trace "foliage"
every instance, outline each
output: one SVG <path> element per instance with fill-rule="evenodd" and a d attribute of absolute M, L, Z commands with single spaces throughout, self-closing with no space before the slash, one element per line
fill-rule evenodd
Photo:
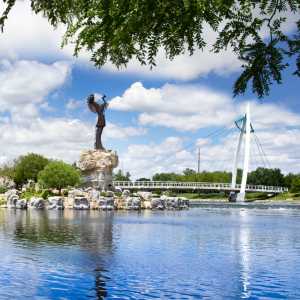
<path fill-rule="evenodd" d="M 228 198 L 225 194 L 224 192 L 216 193 L 208 193 L 210 192 L 204 193 L 193 193 L 189 192 L 191 193 L 178 193 L 177 196 L 180 197 L 184 197 L 190 200 L 205 199 L 216 199 L 214 200 L 226 199 Z"/>
<path fill-rule="evenodd" d="M 26 190 L 26 191 L 21 193 L 20 198 L 23 199 L 29 200 L 33 197 L 40 197 L 40 193 L 33 190 Z"/>
<path fill-rule="evenodd" d="M 13 180 L 15 176 L 15 168 L 14 164 L 12 165 L 5 165 L 1 167 L 0 168 L 0 177 L 7 177 Z"/>
<path fill-rule="evenodd" d="M 5 198 L 0 196 L 0 205 L 5 205 L 7 202 Z"/>
<path fill-rule="evenodd" d="M 16 184 L 20 186 L 21 185 L 25 183 L 29 180 L 37 181 L 38 173 L 49 163 L 48 159 L 38 154 L 31 153 L 27 154 L 27 155 L 19 157 L 19 159 L 15 162 L 14 171 L 14 180 Z"/>
<path fill-rule="evenodd" d="M 69 186 L 77 186 L 80 182 L 80 175 L 79 171 L 72 166 L 68 164 L 61 161 L 52 161 L 41 171 L 39 172 L 38 176 L 38 180 L 41 185 L 47 188 L 56 188 L 60 190 Z"/>
<path fill-rule="evenodd" d="M 118 172 L 113 175 L 113 180 L 116 181 L 130 181 L 130 178 L 131 176 L 129 172 L 128 173 L 127 171 L 125 175 L 122 170 L 119 169 Z"/>
<path fill-rule="evenodd" d="M 279 169 L 257 168 L 256 170 L 249 173 L 248 178 L 248 184 L 258 185 L 279 186 L 284 186 L 284 176 Z"/>
<path fill-rule="evenodd" d="M 288 173 L 290 174 L 285 175 L 284 180 L 284 186 L 289 188 L 289 190 L 292 186 L 292 183 L 294 179 L 300 177 L 300 175 L 298 174 Z"/>
<path fill-rule="evenodd" d="M 253 192 L 251 193 L 246 193 L 246 199 L 249 200 L 264 200 L 269 198 L 274 197 L 274 194 L 270 195 L 267 193 L 257 192 Z"/>
<path fill-rule="evenodd" d="M 300 192 L 300 177 L 298 177 L 300 176 L 296 177 L 292 180 L 291 189 L 292 192 Z"/>
<path fill-rule="evenodd" d="M 195 1 L 181 0 L 126 0 L 56 0 L 52 1 L 38 0 L 31 0 L 31 7 L 34 12 L 43 14 L 53 26 L 65 23 L 67 30 L 62 44 L 75 43 L 74 55 L 78 55 L 81 50 L 87 50 L 91 52 L 91 59 L 97 68 L 109 61 L 117 67 L 126 66 L 130 60 L 135 59 L 142 65 L 148 64 L 151 68 L 156 65 L 155 60 L 160 50 L 163 49 L 167 58 L 172 59 L 187 51 L 191 56 L 196 49 L 203 49 L 208 43 L 207 29 L 214 31 L 217 36 L 216 42 L 211 47 L 213 52 L 219 52 L 231 46 L 236 55 L 243 63 L 243 70 L 234 86 L 234 95 L 244 93 L 249 82 L 252 82 L 252 90 L 260 97 L 268 94 L 272 82 L 281 83 L 282 79 L 281 73 L 287 66 L 286 57 L 296 56 L 296 66 L 295 75 L 300 77 L 300 21 L 297 22 L 296 34 L 288 36 L 283 31 L 287 21 L 287 16 L 299 15 L 300 9 L 300 0 L 294 0 L 233 0 L 227 1 L 221 0 L 199 0 Z M 6 6 L 0 20 L 0 25 L 2 29 L 10 11 L 15 4 L 17 0 L 5 0 Z"/>
<path fill-rule="evenodd" d="M 23 192 L 22 191 L 20 198 L 23 199 L 29 200 L 33 197 L 37 197 L 42 198 L 45 200 L 49 197 L 54 195 L 50 190 L 46 189 L 40 191 L 36 191 L 33 189 L 29 189 Z"/>
<path fill-rule="evenodd" d="M 231 179 L 231 173 L 223 171 L 218 171 L 210 172 L 204 171 L 200 173 L 198 173 L 190 169 L 183 170 L 183 174 L 169 173 L 158 173 L 153 176 L 152 180 L 155 181 L 176 181 L 197 182 L 229 182 Z"/>
<path fill-rule="evenodd" d="M 190 169 L 185 169 L 182 174 L 170 173 L 158 173 L 153 176 L 152 181 L 170 181 L 193 182 L 207 182 L 226 183 L 230 183 L 232 178 L 231 172 L 221 171 L 210 171 L 212 172 L 204 171 L 198 173 Z M 249 173 L 248 176 L 248 184 L 258 185 L 281 186 L 285 186 L 290 187 L 289 183 L 288 183 L 291 179 L 288 178 L 300 178 L 300 176 L 292 174 L 288 174 L 287 176 L 284 176 L 279 169 L 257 168 L 256 170 Z M 238 170 L 237 175 L 237 184 L 241 181 L 242 174 L 241 170 Z"/>
<path fill-rule="evenodd" d="M 148 178 L 140 178 L 135 181 L 152 181 Z"/>
<path fill-rule="evenodd" d="M 4 194 L 7 190 L 7 188 L 2 186 L 0 186 L 0 194 Z"/>
<path fill-rule="evenodd" d="M 47 198 L 54 195 L 51 191 L 52 190 L 47 189 L 43 189 L 40 193 L 39 195 L 44 199 L 48 199 Z"/>
<path fill-rule="evenodd" d="M 179 181 L 178 178 L 178 174 L 174 173 L 155 173 L 157 174 L 153 175 L 152 180 L 155 181 Z"/>
<path fill-rule="evenodd" d="M 162 194 L 162 193 L 161 189 L 157 189 L 153 191 L 153 194 L 156 196 L 161 196 Z"/>

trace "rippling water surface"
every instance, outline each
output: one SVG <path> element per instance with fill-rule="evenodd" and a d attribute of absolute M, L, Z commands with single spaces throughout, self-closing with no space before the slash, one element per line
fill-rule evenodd
<path fill-rule="evenodd" d="M 274 209 L 207 209 L 195 208 L 188 211 L 172 212 L 153 212 L 147 211 L 139 213 L 132 212 L 108 213 L 93 211 L 79 211 L 65 210 L 64 212 L 0 210 L 0 299 L 203 299 L 300 299 L 300 211 L 291 209 L 284 210 Z"/>

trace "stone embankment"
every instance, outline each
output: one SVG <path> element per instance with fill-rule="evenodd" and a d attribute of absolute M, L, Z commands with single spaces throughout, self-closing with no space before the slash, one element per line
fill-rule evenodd
<path fill-rule="evenodd" d="M 67 196 L 53 196 L 46 199 L 38 197 L 33 197 L 29 200 L 20 198 L 20 193 L 18 190 L 12 189 L 5 193 L 6 206 L 4 207 L 19 209 L 54 209 L 58 210 L 65 209 L 87 210 L 91 209 L 106 210 L 139 210 L 143 209 L 162 210 L 177 210 L 189 208 L 189 200 L 181 197 L 170 197 L 166 195 L 156 196 L 149 192 L 140 192 L 133 194 L 126 190 L 122 192 L 114 192 L 110 191 L 106 192 L 99 192 L 98 190 L 91 188 L 85 189 L 73 189 L 69 191 Z"/>

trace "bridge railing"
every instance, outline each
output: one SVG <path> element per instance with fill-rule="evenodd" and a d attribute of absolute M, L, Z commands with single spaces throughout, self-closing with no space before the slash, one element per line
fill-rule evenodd
<path fill-rule="evenodd" d="M 236 191 L 240 189 L 240 184 L 237 184 L 234 189 L 232 188 L 230 183 L 222 183 L 200 182 L 186 182 L 164 181 L 114 181 L 113 184 L 115 187 L 131 189 L 176 189 L 209 190 L 236 190 Z M 288 191 L 288 189 L 284 187 L 273 186 L 255 185 L 246 185 L 246 191 L 261 192 L 267 192 L 280 193 Z"/>

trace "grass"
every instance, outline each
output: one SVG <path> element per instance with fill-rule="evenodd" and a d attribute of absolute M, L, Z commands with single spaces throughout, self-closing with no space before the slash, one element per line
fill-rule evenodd
<path fill-rule="evenodd" d="M 184 197 L 190 200 L 203 199 L 210 199 L 214 200 L 227 199 L 227 196 L 224 194 L 226 193 L 179 193 L 175 195 L 178 197 Z"/>
<path fill-rule="evenodd" d="M 5 205 L 6 203 L 6 199 L 5 201 L 4 195 L 0 195 L 0 205 Z"/>
<path fill-rule="evenodd" d="M 272 200 L 282 201 L 291 200 L 300 201 L 300 193 L 294 193 L 289 192 L 280 194 L 274 196 Z"/>

